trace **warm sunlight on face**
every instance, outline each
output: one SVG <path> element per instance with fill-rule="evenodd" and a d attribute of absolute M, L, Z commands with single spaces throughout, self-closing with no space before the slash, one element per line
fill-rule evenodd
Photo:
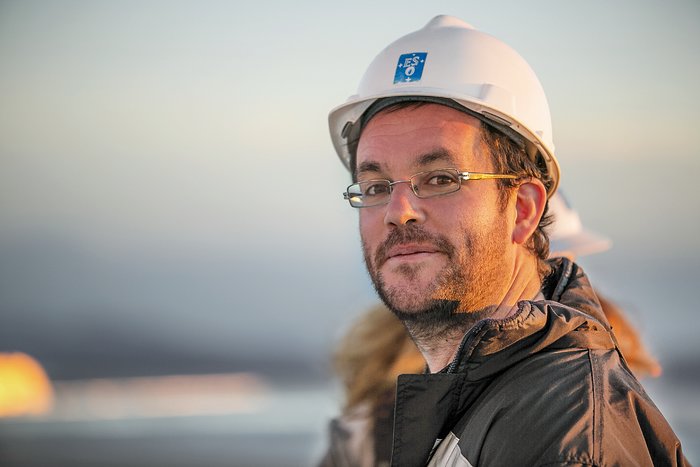
<path fill-rule="evenodd" d="M 406 184 L 396 185 L 388 204 L 360 209 L 360 229 L 367 266 L 380 295 L 393 309 L 418 314 L 430 308 L 436 300 L 459 301 L 461 310 L 475 310 L 499 303 L 505 293 L 507 274 L 498 273 L 509 269 L 508 262 L 512 262 L 511 225 L 499 207 L 499 189 L 496 180 L 482 180 L 464 183 L 458 191 L 442 196 L 422 199 L 417 197 Z M 491 156 L 483 146 L 480 123 L 472 117 L 445 106 L 429 104 L 424 106 L 383 112 L 373 118 L 362 133 L 357 152 L 358 180 L 381 179 L 404 180 L 419 172 L 453 167 L 462 171 L 493 172 Z"/>

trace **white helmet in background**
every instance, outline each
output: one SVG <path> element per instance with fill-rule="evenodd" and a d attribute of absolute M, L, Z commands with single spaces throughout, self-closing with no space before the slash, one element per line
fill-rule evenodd
<path fill-rule="evenodd" d="M 436 16 L 423 28 L 398 39 L 377 55 L 363 76 L 356 94 L 330 112 L 329 119 L 331 137 L 335 148 L 345 166 L 350 170 L 351 150 L 348 146 L 358 139 L 363 125 L 361 117 L 373 103 L 381 99 L 403 100 L 448 101 L 456 103 L 462 109 L 510 136 L 519 135 L 524 142 L 529 156 L 534 160 L 539 156 L 543 159 L 552 182 L 548 189 L 548 197 L 553 194 L 559 184 L 559 166 L 554 154 L 550 113 L 545 94 L 537 77 L 525 60 L 508 45 L 456 18 L 448 16 Z"/>
<path fill-rule="evenodd" d="M 561 190 L 549 199 L 549 212 L 554 216 L 554 222 L 546 228 L 550 241 L 550 257 L 574 255 L 573 258 L 605 251 L 611 248 L 613 242 L 608 238 L 584 228 L 580 219 L 578 212 L 571 207 Z"/>

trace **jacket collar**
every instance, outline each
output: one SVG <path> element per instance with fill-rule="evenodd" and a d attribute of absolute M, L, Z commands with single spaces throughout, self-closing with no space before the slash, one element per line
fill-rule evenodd
<path fill-rule="evenodd" d="M 446 373 L 466 373 L 468 381 L 486 378 L 519 361 L 548 347 L 609 348 L 616 347 L 609 333 L 609 327 L 596 296 L 582 268 L 564 257 L 549 261 L 553 271 L 544 281 L 543 292 L 546 299 L 538 301 L 522 301 L 518 303 L 518 311 L 513 315 L 502 320 L 487 319 L 480 322 L 465 335 L 454 360 L 446 369 Z"/>

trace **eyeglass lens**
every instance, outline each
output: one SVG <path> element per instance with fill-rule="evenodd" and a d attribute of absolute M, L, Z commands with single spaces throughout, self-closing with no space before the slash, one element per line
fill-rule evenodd
<path fill-rule="evenodd" d="M 398 183 L 410 183 L 412 190 L 418 198 L 426 198 L 450 193 L 459 190 L 461 184 L 460 173 L 455 169 L 441 169 L 416 174 L 408 180 L 404 180 L 392 182 L 388 180 L 370 180 L 351 185 L 348 189 L 348 198 L 352 206 L 361 207 L 373 206 L 388 203 L 393 186 Z"/>

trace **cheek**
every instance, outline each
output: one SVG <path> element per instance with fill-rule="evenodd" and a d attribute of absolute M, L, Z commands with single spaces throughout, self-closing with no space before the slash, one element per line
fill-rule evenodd
<path fill-rule="evenodd" d="M 359 217 L 359 228 L 362 239 L 366 242 L 375 242 L 382 229 L 383 223 L 378 213 L 365 211 L 361 211 Z"/>
<path fill-rule="evenodd" d="M 362 246 L 364 253 L 370 257 L 371 257 L 372 253 L 376 248 L 379 241 L 379 237 L 375 223 L 371 221 L 371 216 L 362 215 L 361 212 L 359 223 L 359 229 Z"/>
<path fill-rule="evenodd" d="M 479 197 L 473 199 L 471 203 L 462 205 L 455 215 L 461 224 L 472 226 L 473 229 L 487 231 L 497 225 L 502 225 L 508 222 L 507 217 L 506 218 L 508 209 L 502 210 L 498 197 L 498 193 L 492 190 L 481 193 Z M 487 181 L 475 182 L 476 183 L 490 183 Z"/>

